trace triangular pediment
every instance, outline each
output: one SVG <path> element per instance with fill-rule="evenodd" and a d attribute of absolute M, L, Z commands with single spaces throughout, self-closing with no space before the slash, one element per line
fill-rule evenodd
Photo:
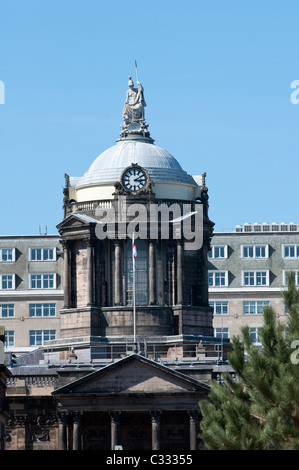
<path fill-rule="evenodd" d="M 54 391 L 53 394 L 66 394 L 70 393 L 75 394 L 135 394 L 146 393 L 165 394 L 197 392 L 207 393 L 209 389 L 207 385 L 164 366 L 144 357 L 137 355 L 131 355 L 84 377 Z"/>
<path fill-rule="evenodd" d="M 67 228 L 78 227 L 85 227 L 92 223 L 92 224 L 96 224 L 98 220 L 96 220 L 91 217 L 84 214 L 74 213 L 69 215 L 61 222 L 61 223 L 57 225 L 57 229 L 59 230 Z"/>

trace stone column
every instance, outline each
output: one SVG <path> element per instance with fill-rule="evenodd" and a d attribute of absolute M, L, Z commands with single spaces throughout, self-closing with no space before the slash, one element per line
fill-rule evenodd
<path fill-rule="evenodd" d="M 177 240 L 177 304 L 182 306 L 183 302 L 183 257 L 184 241 L 182 240 Z"/>
<path fill-rule="evenodd" d="M 149 413 L 151 413 L 152 429 L 152 450 L 160 450 L 160 422 L 161 414 L 162 414 L 161 410 L 153 410 Z"/>
<path fill-rule="evenodd" d="M 94 303 L 93 298 L 93 271 L 94 271 L 93 267 L 94 263 L 93 248 L 93 241 L 92 239 L 88 239 L 86 240 L 87 246 L 87 305 L 91 307 Z"/>
<path fill-rule="evenodd" d="M 209 288 L 208 283 L 208 247 L 205 240 L 204 240 L 202 248 L 202 301 L 205 306 L 209 305 L 208 298 L 208 292 Z"/>
<path fill-rule="evenodd" d="M 155 243 L 152 239 L 149 242 L 149 304 L 152 305 L 156 303 L 155 286 L 156 286 L 155 277 Z"/>
<path fill-rule="evenodd" d="M 58 415 L 58 450 L 67 450 L 67 413 L 63 412 L 59 412 Z"/>
<path fill-rule="evenodd" d="M 82 445 L 82 433 L 81 424 L 82 412 L 77 411 L 73 413 L 73 450 L 81 450 Z"/>
<path fill-rule="evenodd" d="M 62 240 L 62 242 L 64 253 L 64 308 L 69 308 L 71 303 L 70 288 L 71 290 L 70 269 L 70 262 L 71 258 L 70 253 L 69 242 L 66 240 Z"/>
<path fill-rule="evenodd" d="M 114 299 L 116 307 L 121 305 L 121 297 L 122 299 L 121 292 L 122 292 L 121 285 L 121 251 L 120 240 L 116 239 L 114 243 L 115 249 L 115 262 L 114 283 Z"/>
<path fill-rule="evenodd" d="M 199 414 L 198 410 L 188 410 L 190 426 L 190 450 L 198 450 L 198 436 L 199 428 L 198 424 L 199 418 Z"/>
<path fill-rule="evenodd" d="M 114 450 L 116 445 L 120 444 L 119 440 L 120 434 L 120 421 L 121 411 L 117 410 L 113 411 L 110 411 L 111 427 L 111 450 Z"/>

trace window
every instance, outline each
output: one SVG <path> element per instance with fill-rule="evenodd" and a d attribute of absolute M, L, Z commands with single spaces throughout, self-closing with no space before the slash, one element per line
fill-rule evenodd
<path fill-rule="evenodd" d="M 226 271 L 220 271 L 214 270 L 216 271 L 209 271 L 208 276 L 208 282 L 210 287 L 212 287 L 227 286 L 228 284 L 228 280 L 227 282 L 228 276 L 228 272 Z"/>
<path fill-rule="evenodd" d="M 15 260 L 15 248 L 1 248 L 0 251 L 0 262 L 14 262 Z"/>
<path fill-rule="evenodd" d="M 52 289 L 56 288 L 56 274 L 52 273 L 44 273 L 40 274 L 30 274 L 30 288 L 33 289 Z"/>
<path fill-rule="evenodd" d="M 250 332 L 250 336 L 253 343 L 260 343 L 259 333 L 260 329 L 261 328 L 255 327 L 251 327 L 249 331 Z"/>
<path fill-rule="evenodd" d="M 14 304 L 0 304 L 0 316 L 1 318 L 5 318 L 14 317 Z"/>
<path fill-rule="evenodd" d="M 216 314 L 228 314 L 228 302 L 226 301 L 212 301 L 214 302 L 210 302 L 210 305 L 213 309 L 213 313 Z"/>
<path fill-rule="evenodd" d="M 255 270 L 257 271 L 244 271 L 242 272 L 243 278 L 243 286 L 268 286 L 269 284 L 269 271 L 261 271 Z"/>
<path fill-rule="evenodd" d="M 217 258 L 215 259 L 222 258 L 227 258 L 227 246 L 225 245 L 213 245 L 208 253 L 208 258 Z"/>
<path fill-rule="evenodd" d="M 289 245 L 283 245 L 283 257 L 286 258 L 299 258 L 299 245 L 293 244 Z"/>
<path fill-rule="evenodd" d="M 136 266 L 135 275 L 135 293 L 136 305 L 147 305 L 148 301 L 147 273 L 147 247 L 145 241 L 146 240 L 138 239 L 135 241 L 137 250 Z M 132 243 L 130 239 L 125 246 L 125 277 L 126 297 L 126 301 L 127 305 L 133 305 L 133 280 L 132 257 Z"/>
<path fill-rule="evenodd" d="M 243 304 L 243 314 L 263 314 L 263 308 L 268 305 L 269 305 L 269 301 L 244 301 Z"/>
<path fill-rule="evenodd" d="M 242 245 L 241 248 L 241 257 L 247 259 L 255 259 L 268 258 L 268 245 Z"/>
<path fill-rule="evenodd" d="M 35 304 L 30 304 L 29 307 L 29 317 L 42 317 L 55 316 L 55 303 L 37 303 Z"/>
<path fill-rule="evenodd" d="M 0 277 L 0 289 L 3 290 L 11 290 L 15 289 L 15 274 L 1 274 Z"/>
<path fill-rule="evenodd" d="M 228 335 L 228 328 L 214 328 L 214 336 L 217 338 L 226 338 L 230 337 Z"/>
<path fill-rule="evenodd" d="M 14 346 L 14 331 L 10 330 L 5 330 L 5 347 Z"/>
<path fill-rule="evenodd" d="M 56 252 L 56 248 L 48 248 L 42 247 L 44 248 L 30 248 L 30 260 L 33 261 L 54 261 L 55 259 Z"/>
<path fill-rule="evenodd" d="M 284 312 L 286 315 L 289 314 L 288 306 L 285 304 L 284 305 Z"/>
<path fill-rule="evenodd" d="M 29 340 L 30 346 L 36 346 L 43 345 L 45 341 L 52 340 L 56 339 L 56 330 L 30 330 L 29 333 Z"/>
<path fill-rule="evenodd" d="M 295 274 L 295 285 L 299 286 L 299 270 L 286 270 L 288 271 L 283 271 L 283 285 L 287 286 L 287 274 L 291 272 L 294 272 Z"/>

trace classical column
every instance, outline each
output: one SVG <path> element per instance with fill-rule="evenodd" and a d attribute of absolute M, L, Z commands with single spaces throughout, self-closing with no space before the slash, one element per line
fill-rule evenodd
<path fill-rule="evenodd" d="M 81 450 L 81 443 L 82 439 L 81 424 L 82 412 L 77 411 L 73 413 L 73 450 Z"/>
<path fill-rule="evenodd" d="M 160 422 L 161 414 L 162 414 L 161 410 L 153 410 L 149 413 L 151 413 L 152 429 L 152 450 L 159 450 L 160 448 Z"/>
<path fill-rule="evenodd" d="M 120 429 L 120 424 L 119 426 L 120 421 L 121 411 L 117 410 L 113 410 L 115 411 L 110 411 L 111 427 L 111 450 L 114 450 L 116 445 L 119 445 Z"/>
<path fill-rule="evenodd" d="M 208 292 L 209 288 L 208 283 L 208 249 L 207 242 L 204 238 L 204 240 L 202 248 L 202 299 L 203 305 L 207 306 L 209 304 L 208 299 Z"/>
<path fill-rule="evenodd" d="M 86 240 L 87 246 L 87 304 L 88 306 L 92 306 L 94 304 L 93 299 L 93 268 L 94 262 L 93 245 L 93 241 L 92 239 L 88 239 Z"/>
<path fill-rule="evenodd" d="M 69 308 L 70 306 L 71 301 L 70 296 L 70 287 L 71 289 L 70 282 L 70 258 L 71 260 L 69 242 L 66 240 L 62 240 L 62 242 L 64 253 L 64 308 Z"/>
<path fill-rule="evenodd" d="M 182 306 L 183 302 L 183 257 L 184 241 L 182 240 L 177 240 L 177 304 Z"/>
<path fill-rule="evenodd" d="M 149 242 L 149 304 L 153 305 L 154 304 L 156 303 L 155 288 L 156 283 L 155 282 L 155 277 L 156 279 L 155 272 L 155 243 L 152 239 Z"/>
<path fill-rule="evenodd" d="M 58 450 L 67 450 L 67 413 L 63 412 L 59 412 L 58 415 Z"/>
<path fill-rule="evenodd" d="M 198 430 L 199 414 L 198 410 L 188 410 L 190 427 L 190 450 L 198 450 Z"/>
<path fill-rule="evenodd" d="M 115 259 L 114 286 L 114 297 L 115 305 L 117 306 L 121 305 L 121 297 L 122 299 L 121 292 L 122 292 L 121 285 L 121 251 L 120 240 L 116 239 L 114 243 L 115 249 Z"/>

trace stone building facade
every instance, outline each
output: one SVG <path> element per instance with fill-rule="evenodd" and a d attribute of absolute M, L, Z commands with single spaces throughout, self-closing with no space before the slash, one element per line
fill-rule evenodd
<path fill-rule="evenodd" d="M 208 253 L 213 233 L 213 223 L 208 216 L 208 190 L 205 184 L 205 174 L 194 176 L 187 174 L 173 156 L 153 142 L 144 118 L 144 91 L 140 84 L 135 89 L 130 78 L 121 134 L 115 145 L 103 152 L 82 177 L 65 176 L 63 219 L 57 226 L 60 237 L 63 263 L 63 304 L 60 310 L 60 336 L 51 338 L 40 347 L 16 358 L 8 384 L 9 418 L 7 424 L 7 449 L 90 449 L 109 450 L 121 445 L 124 450 L 194 450 L 198 448 L 199 401 L 208 397 L 210 380 L 229 368 L 224 358 L 229 342 L 219 356 L 219 342 L 213 338 L 213 311 L 208 300 Z"/>

